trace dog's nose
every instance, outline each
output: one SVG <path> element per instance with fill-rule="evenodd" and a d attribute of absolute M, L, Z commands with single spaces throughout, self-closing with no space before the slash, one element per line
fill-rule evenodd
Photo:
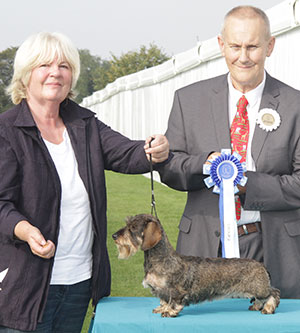
<path fill-rule="evenodd" d="M 118 236 L 117 233 L 114 233 L 112 236 L 113 240 L 117 240 Z"/>

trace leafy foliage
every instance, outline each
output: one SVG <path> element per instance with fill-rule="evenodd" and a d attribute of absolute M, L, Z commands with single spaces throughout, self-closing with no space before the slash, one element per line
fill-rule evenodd
<path fill-rule="evenodd" d="M 0 52 L 0 113 L 5 111 L 11 107 L 13 106 L 13 105 L 9 97 L 6 93 L 5 90 L 6 88 L 10 83 L 13 73 L 13 65 L 15 54 L 17 50 L 17 48 L 16 47 L 12 47 L 7 49 L 2 52 Z"/>
<path fill-rule="evenodd" d="M 79 50 L 81 70 L 79 79 L 78 80 L 76 88 L 77 96 L 75 100 L 76 102 L 80 103 L 84 97 L 91 95 L 95 91 L 100 89 L 96 86 L 96 82 L 100 80 L 105 82 L 105 74 L 110 66 L 109 61 L 100 59 L 102 57 L 91 55 L 89 50 L 85 49 L 81 49 L 83 50 Z"/>
<path fill-rule="evenodd" d="M 130 51 L 118 57 L 113 54 L 111 56 L 111 60 L 104 60 L 97 56 L 92 56 L 88 50 L 80 50 L 81 68 L 81 74 L 77 86 L 78 95 L 76 101 L 80 103 L 83 97 L 89 96 L 95 91 L 104 89 L 107 84 L 116 80 L 117 78 L 137 72 L 144 69 L 158 65 L 168 60 L 169 58 L 163 51 L 154 44 L 150 44 L 149 49 L 145 46 L 140 47 L 139 51 Z"/>
<path fill-rule="evenodd" d="M 140 47 L 139 51 L 130 51 L 118 57 L 112 54 L 112 59 L 110 62 L 110 66 L 107 71 L 106 75 L 107 81 L 104 86 L 97 85 L 99 81 L 95 81 L 97 89 L 101 89 L 108 83 L 115 81 L 118 78 L 127 75 L 161 64 L 170 58 L 159 48 L 155 44 L 150 44 L 148 49 L 144 45 Z"/>

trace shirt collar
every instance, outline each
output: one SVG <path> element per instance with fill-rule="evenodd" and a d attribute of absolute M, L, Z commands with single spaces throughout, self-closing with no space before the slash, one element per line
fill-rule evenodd
<path fill-rule="evenodd" d="M 234 88 L 230 75 L 230 73 L 228 73 L 227 80 L 228 80 L 229 94 L 229 98 L 237 103 L 241 96 L 245 95 L 246 98 L 250 107 L 254 106 L 257 102 L 261 99 L 265 84 L 266 80 L 266 74 L 264 70 L 264 76 L 262 81 L 257 87 L 250 91 L 244 94 L 238 90 Z"/>
<path fill-rule="evenodd" d="M 60 115 L 63 119 L 64 123 L 76 121 L 82 119 L 94 117 L 95 114 L 91 111 L 81 107 L 76 103 L 68 99 L 66 99 L 61 103 L 60 108 Z M 19 112 L 17 117 L 14 123 L 14 126 L 19 127 L 36 127 L 36 124 L 33 118 L 26 99 L 23 99 L 20 104 L 15 107 L 19 107 Z"/>

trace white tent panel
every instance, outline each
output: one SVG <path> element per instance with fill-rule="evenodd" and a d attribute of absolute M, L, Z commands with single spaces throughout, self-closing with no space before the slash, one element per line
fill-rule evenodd
<path fill-rule="evenodd" d="M 197 46 L 187 51 L 181 53 L 174 56 L 174 61 L 175 71 L 176 73 L 180 73 L 185 71 L 196 66 L 201 63 L 200 54 L 200 50 L 201 44 L 200 42 Z"/>
<path fill-rule="evenodd" d="M 296 25 L 295 17 L 294 12 L 296 4 L 299 0 L 287 0 L 277 5 L 266 11 L 267 14 L 270 21 L 271 28 L 272 34 L 276 36 L 277 35 L 283 32 L 295 27 Z"/>

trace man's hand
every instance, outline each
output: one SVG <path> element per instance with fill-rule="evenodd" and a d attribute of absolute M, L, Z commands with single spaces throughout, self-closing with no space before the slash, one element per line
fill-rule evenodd
<path fill-rule="evenodd" d="M 169 143 L 167 139 L 164 135 L 158 134 L 150 136 L 146 139 L 144 148 L 145 152 L 147 155 L 148 160 L 150 160 L 150 154 L 152 155 L 152 159 L 153 163 L 160 163 L 164 161 L 168 158 L 169 154 Z M 149 147 L 149 143 L 151 140 L 151 148 Z"/>
<path fill-rule="evenodd" d="M 242 186 L 238 184 L 237 185 L 237 186 L 239 190 L 239 193 L 238 191 L 237 195 L 241 195 L 246 193 L 246 186 Z"/>
<path fill-rule="evenodd" d="M 39 229 L 30 224 L 28 221 L 22 220 L 15 226 L 14 233 L 17 238 L 28 243 L 33 254 L 45 259 L 49 259 L 53 257 L 55 253 L 55 247 L 54 243 L 50 240 L 46 241 L 43 236 Z"/>
<path fill-rule="evenodd" d="M 219 152 L 213 152 L 213 153 L 209 155 L 205 163 L 206 164 L 211 164 L 214 159 L 221 155 L 221 153 Z"/>

